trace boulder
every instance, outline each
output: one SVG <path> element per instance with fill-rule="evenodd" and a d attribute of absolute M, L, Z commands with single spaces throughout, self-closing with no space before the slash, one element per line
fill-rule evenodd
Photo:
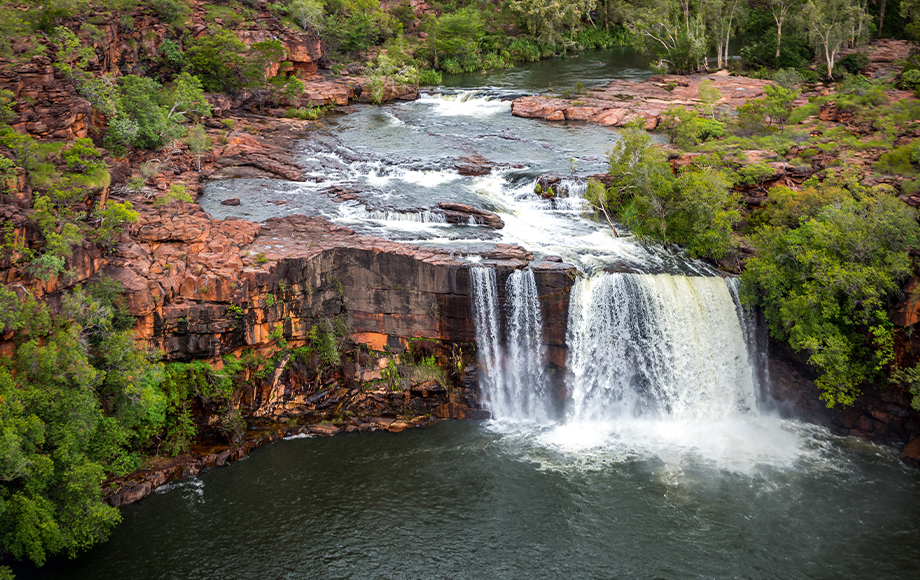
<path fill-rule="evenodd" d="M 500 229 L 504 227 L 504 222 L 497 214 L 483 210 L 464 204 L 449 202 L 439 202 L 438 207 L 447 218 L 448 223 L 466 225 L 473 219 L 479 225 L 483 225 L 495 229 Z"/>

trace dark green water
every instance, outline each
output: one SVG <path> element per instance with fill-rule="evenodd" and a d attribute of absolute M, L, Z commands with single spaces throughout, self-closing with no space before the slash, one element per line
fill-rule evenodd
<path fill-rule="evenodd" d="M 25 578 L 82 579 L 433 578 L 916 578 L 920 565 L 920 473 L 901 466 L 892 451 L 848 439 L 836 439 L 799 425 L 786 426 L 808 442 L 790 465 L 724 468 L 691 453 L 668 458 L 668 449 L 655 454 L 592 446 L 580 449 L 558 445 L 558 434 L 514 428 L 499 432 L 479 423 L 449 422 L 424 430 L 284 441 L 256 451 L 248 460 L 207 472 L 123 510 L 124 521 L 110 541 L 74 561 L 53 561 L 38 573 L 24 572 Z"/>
<path fill-rule="evenodd" d="M 647 57 L 630 47 L 617 47 L 609 49 L 588 52 L 572 58 L 556 58 L 525 64 L 506 70 L 445 76 L 443 86 L 453 88 L 488 87 L 493 89 L 521 93 L 541 93 L 545 92 L 560 93 L 564 90 L 572 90 L 579 81 L 587 88 L 605 85 L 615 79 L 644 80 L 652 76 Z"/>

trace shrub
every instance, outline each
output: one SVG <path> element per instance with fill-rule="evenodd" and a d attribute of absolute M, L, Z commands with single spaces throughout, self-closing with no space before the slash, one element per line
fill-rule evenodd
<path fill-rule="evenodd" d="M 920 70 L 908 70 L 901 74 L 898 85 L 903 90 L 913 90 L 920 89 Z"/>
<path fill-rule="evenodd" d="M 150 0 L 148 4 L 153 12 L 163 21 L 171 22 L 185 13 L 189 9 L 179 0 Z"/>
<path fill-rule="evenodd" d="M 245 60 L 246 45 L 241 42 L 234 33 L 228 30 L 222 30 L 214 34 L 205 35 L 199 38 L 190 40 L 186 45 L 185 57 L 191 72 L 200 78 L 206 91 L 211 92 L 227 92 L 238 89 L 242 84 L 243 80 L 239 71 Z"/>
<path fill-rule="evenodd" d="M 854 75 L 867 68 L 868 68 L 871 63 L 870 57 L 863 53 L 852 53 L 845 56 L 838 61 L 837 65 L 849 73 Z"/>
<path fill-rule="evenodd" d="M 304 109 L 306 108 L 289 108 L 285 113 L 285 118 L 294 118 L 304 120 L 313 120 L 317 119 L 319 115 L 319 111 L 314 108 Z"/>
<path fill-rule="evenodd" d="M 424 69 L 419 72 L 419 85 L 428 86 L 436 86 L 442 84 L 443 80 L 442 72 L 431 69 Z"/>
<path fill-rule="evenodd" d="M 604 214 L 613 226 L 609 213 L 615 212 L 636 236 L 666 244 L 674 243 L 684 246 L 690 256 L 713 258 L 722 258 L 734 248 L 731 225 L 740 218 L 737 208 L 737 198 L 730 188 L 731 182 L 723 171 L 686 171 L 675 178 L 662 150 L 645 131 L 637 128 L 627 128 L 621 134 L 621 139 L 613 146 L 608 155 L 612 183 L 608 190 L 596 182 L 590 183 L 585 196 L 596 210 Z"/>
<path fill-rule="evenodd" d="M 790 90 L 796 89 L 805 82 L 805 79 L 799 71 L 793 68 L 785 68 L 777 71 L 772 75 L 772 80 L 785 89 Z"/>

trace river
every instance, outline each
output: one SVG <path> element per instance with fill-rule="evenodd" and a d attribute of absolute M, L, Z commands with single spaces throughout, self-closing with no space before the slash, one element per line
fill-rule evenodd
<path fill-rule="evenodd" d="M 587 85 L 615 77 L 642 78 L 640 60 L 618 49 L 486 75 L 451 79 L 451 86 L 413 102 L 370 107 L 329 119 L 313 138 L 295 145 L 313 181 L 303 184 L 259 179 L 210 184 L 202 203 L 213 215 L 256 219 L 301 212 L 316 213 L 363 232 L 466 252 L 497 242 L 516 242 L 539 254 L 560 254 L 585 273 L 573 288 L 569 322 L 568 399 L 563 409 L 546 407 L 540 313 L 532 274 L 525 270 L 499 282 L 486 263 L 474 264 L 476 312 L 485 403 L 496 419 L 483 422 L 445 422 L 428 429 L 289 439 L 254 451 L 247 459 L 166 487 L 123 511 L 124 520 L 109 541 L 74 560 L 54 559 L 42 569 L 16 570 L 25 578 L 67 579 L 434 578 L 916 578 L 920 566 L 920 472 L 900 464 L 895 450 L 852 438 L 835 437 L 823 428 L 779 418 L 764 393 L 756 324 L 738 303 L 736 282 L 711 276 L 704 265 L 620 236 L 587 217 L 576 186 L 572 197 L 552 202 L 532 194 L 537 175 L 565 174 L 573 182 L 604 169 L 604 151 L 616 137 L 614 130 L 578 123 L 553 123 L 513 118 L 506 96 L 583 82 Z M 432 218 L 431 207 L 440 200 L 457 201 L 497 212 L 507 225 L 496 233 L 479 225 L 451 226 Z M 485 176 L 461 176 L 453 164 L 477 154 L 500 167 Z M 331 200 L 334 188 L 351 190 L 355 199 L 342 203 Z M 509 306 L 500 310 L 495 295 L 503 282 Z M 238 208 L 218 204 L 228 196 L 245 200 Z"/>

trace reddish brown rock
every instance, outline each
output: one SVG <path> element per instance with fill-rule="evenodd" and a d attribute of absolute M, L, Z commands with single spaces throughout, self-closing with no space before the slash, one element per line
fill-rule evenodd
<path fill-rule="evenodd" d="M 906 444 L 900 453 L 900 457 L 904 462 L 917 467 L 920 467 L 920 437 L 916 437 Z"/>
<path fill-rule="evenodd" d="M 903 327 L 911 326 L 920 321 L 920 279 L 913 276 L 902 290 L 903 297 L 894 310 L 892 317 L 892 322 L 897 325 Z"/>
<path fill-rule="evenodd" d="M 636 119 L 641 119 L 646 130 L 654 130 L 659 123 L 661 113 L 671 104 L 693 107 L 699 102 L 699 84 L 708 79 L 723 96 L 718 106 L 729 109 L 737 107 L 752 98 L 763 95 L 763 86 L 769 82 L 717 73 L 709 75 L 693 75 L 682 77 L 665 77 L 642 82 L 614 80 L 608 86 L 591 90 L 573 99 L 541 96 L 528 96 L 515 99 L 512 104 L 512 114 L 516 116 L 552 120 L 579 120 L 607 126 L 623 126 Z"/>
<path fill-rule="evenodd" d="M 448 223 L 465 225 L 470 222 L 471 217 L 477 224 L 487 226 L 494 229 L 500 229 L 504 227 L 504 222 L 497 214 L 483 210 L 464 204 L 449 202 L 440 202 L 437 207 L 442 210 L 447 219 Z"/>

